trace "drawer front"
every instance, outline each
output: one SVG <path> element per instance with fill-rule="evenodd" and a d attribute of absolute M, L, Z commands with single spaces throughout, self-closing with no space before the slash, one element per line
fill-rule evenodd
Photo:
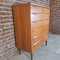
<path fill-rule="evenodd" d="M 32 37 L 32 45 L 38 41 L 41 41 L 46 38 L 45 37 L 42 33 L 39 34 Z"/>
<path fill-rule="evenodd" d="M 39 35 L 39 39 L 37 36 L 35 39 L 32 39 L 32 53 L 34 51 L 38 48 L 46 41 L 48 36 L 47 36 L 42 33 Z"/>
<path fill-rule="evenodd" d="M 41 40 L 40 35 L 36 35 L 32 37 L 32 45 L 38 41 L 40 41 Z"/>
<path fill-rule="evenodd" d="M 34 51 L 38 48 L 39 48 L 42 43 L 41 41 L 38 41 L 32 45 L 32 51 Z"/>
<path fill-rule="evenodd" d="M 49 14 L 50 14 L 50 9 L 48 8 L 43 8 L 43 12 Z"/>
<path fill-rule="evenodd" d="M 45 29 L 43 32 L 44 35 L 47 36 L 48 36 L 49 30 L 50 29 Z"/>
<path fill-rule="evenodd" d="M 49 26 L 49 20 L 44 20 L 40 21 L 36 21 L 31 23 L 32 29 L 39 27 L 39 28 L 44 26 L 47 25 Z"/>
<path fill-rule="evenodd" d="M 32 30 L 32 35 L 31 36 L 33 37 L 40 34 L 43 30 L 42 28 L 37 28 Z"/>
<path fill-rule="evenodd" d="M 32 45 L 33 44 L 40 40 L 41 42 L 41 40 L 45 40 L 47 38 L 49 30 L 48 29 L 44 29 L 41 31 L 34 31 L 32 34 L 32 38 L 31 36 L 32 41 Z"/>
<path fill-rule="evenodd" d="M 47 15 L 50 11 L 49 10 L 51 9 L 47 8 L 41 6 L 31 5 L 31 12 L 41 13 L 44 14 L 42 13 L 46 14 L 47 12 Z"/>
<path fill-rule="evenodd" d="M 31 22 L 41 20 L 45 20 L 49 19 L 49 14 L 40 14 L 32 13 L 31 16 Z"/>
<path fill-rule="evenodd" d="M 33 40 L 32 41 L 32 51 L 34 51 L 41 46 L 44 41 L 45 43 L 45 39 L 46 40 L 42 34 L 41 36 L 40 34 L 39 39 L 38 41 L 37 38 Z"/>
<path fill-rule="evenodd" d="M 48 25 L 49 27 L 49 20 L 46 20 L 42 21 L 42 23 L 43 27 L 44 25 Z"/>
<path fill-rule="evenodd" d="M 42 27 L 35 28 L 31 30 L 32 36 L 31 34 L 32 37 L 41 33 L 42 32 L 43 32 L 47 29 L 49 29 L 49 25 L 45 25 Z"/>
<path fill-rule="evenodd" d="M 31 24 L 32 28 L 42 27 L 42 21 L 35 21 L 37 22 L 32 22 Z"/>

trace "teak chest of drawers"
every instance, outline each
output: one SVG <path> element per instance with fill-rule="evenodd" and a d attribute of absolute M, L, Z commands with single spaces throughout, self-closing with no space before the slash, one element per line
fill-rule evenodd
<path fill-rule="evenodd" d="M 25 3 L 23 3 L 13 6 L 13 11 L 14 23 L 15 29 L 16 43 L 16 47 L 20 49 L 28 52 L 32 54 L 35 50 L 41 46 L 47 39 L 48 38 L 49 26 L 49 22 L 50 8 L 48 7 L 37 5 L 38 4 L 29 3 L 23 4 Z"/>

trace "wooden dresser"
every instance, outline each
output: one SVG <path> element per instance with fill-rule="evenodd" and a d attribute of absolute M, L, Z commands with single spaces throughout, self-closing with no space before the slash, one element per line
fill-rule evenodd
<path fill-rule="evenodd" d="M 37 4 L 31 3 L 23 3 L 13 6 L 13 11 L 14 23 L 15 29 L 16 43 L 16 47 L 20 49 L 28 52 L 32 54 L 37 48 L 38 48 L 47 40 L 49 31 L 49 22 L 50 8 L 48 7 L 42 6 Z"/>

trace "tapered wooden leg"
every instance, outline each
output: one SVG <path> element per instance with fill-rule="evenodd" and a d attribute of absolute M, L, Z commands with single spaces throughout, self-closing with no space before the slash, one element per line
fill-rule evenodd
<path fill-rule="evenodd" d="M 21 51 L 22 50 L 18 49 L 19 55 L 21 55 Z"/>
<path fill-rule="evenodd" d="M 47 40 L 45 43 L 46 47 L 47 45 Z"/>
<path fill-rule="evenodd" d="M 31 60 L 33 60 L 33 54 L 31 54 Z"/>

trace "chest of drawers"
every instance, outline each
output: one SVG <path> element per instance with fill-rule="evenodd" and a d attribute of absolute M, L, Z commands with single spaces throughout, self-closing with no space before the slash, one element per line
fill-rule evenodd
<path fill-rule="evenodd" d="M 49 22 L 50 8 L 48 7 L 37 5 L 38 4 L 29 3 L 23 4 L 25 3 L 23 3 L 13 6 L 13 13 L 14 21 L 15 31 L 16 43 L 16 47 L 20 49 L 28 52 L 32 54 L 35 50 L 41 46 L 47 39 L 48 38 L 49 26 Z"/>

